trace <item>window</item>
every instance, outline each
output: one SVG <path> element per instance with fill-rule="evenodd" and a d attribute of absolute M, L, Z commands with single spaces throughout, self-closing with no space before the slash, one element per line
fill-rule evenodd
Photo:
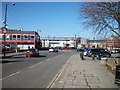
<path fill-rule="evenodd" d="M 13 36 L 12 40 L 16 40 L 16 35 L 13 35 Z"/>
<path fill-rule="evenodd" d="M 17 40 L 21 40 L 21 35 L 17 35 Z"/>
<path fill-rule="evenodd" d="M 6 35 L 6 40 L 10 40 L 10 35 Z"/>
<path fill-rule="evenodd" d="M 24 40 L 28 40 L 28 36 L 26 35 L 24 35 Z"/>
<path fill-rule="evenodd" d="M 30 40 L 34 40 L 34 36 L 30 36 Z"/>

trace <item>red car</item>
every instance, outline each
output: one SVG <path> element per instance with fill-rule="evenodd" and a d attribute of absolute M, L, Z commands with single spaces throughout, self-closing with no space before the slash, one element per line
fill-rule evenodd
<path fill-rule="evenodd" d="M 3 53 L 5 49 L 6 52 L 10 52 L 11 50 L 11 48 L 7 46 L 3 45 L 2 47 L 2 51 Z"/>
<path fill-rule="evenodd" d="M 30 57 L 39 56 L 39 51 L 37 49 L 33 48 L 32 49 L 28 49 L 26 52 L 26 57 Z"/>

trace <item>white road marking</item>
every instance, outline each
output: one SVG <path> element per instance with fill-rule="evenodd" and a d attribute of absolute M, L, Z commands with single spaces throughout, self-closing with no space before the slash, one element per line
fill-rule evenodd
<path fill-rule="evenodd" d="M 65 69 L 67 65 L 67 62 L 60 70 L 53 79 L 47 87 L 47 88 L 51 88 L 55 85 L 54 84 L 59 78 Z"/>
<path fill-rule="evenodd" d="M 11 77 L 20 73 L 20 71 L 17 72 L 12 74 L 1 79 L 0 80 L 3 80 Z"/>
<path fill-rule="evenodd" d="M 40 63 L 38 63 L 27 68 L 29 68 L 29 69 L 34 67 L 42 63 L 41 61 Z"/>

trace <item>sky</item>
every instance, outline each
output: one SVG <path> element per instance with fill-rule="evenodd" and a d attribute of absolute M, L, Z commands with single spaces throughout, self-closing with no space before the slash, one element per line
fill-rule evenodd
<path fill-rule="evenodd" d="M 95 35 L 91 33 L 93 32 L 91 30 L 87 30 L 85 29 L 83 24 L 82 23 L 83 19 L 80 15 L 79 10 L 80 10 L 81 2 L 15 2 L 15 6 L 12 6 L 12 2 L 2 2 L 2 21 L 4 21 L 5 5 L 6 4 L 8 4 L 7 20 L 8 28 L 13 29 L 22 29 L 25 31 L 36 31 L 38 30 L 41 37 L 49 37 L 47 36 L 54 37 L 75 37 L 75 33 L 77 37 L 89 38 L 94 39 L 92 38 L 96 36 Z"/>

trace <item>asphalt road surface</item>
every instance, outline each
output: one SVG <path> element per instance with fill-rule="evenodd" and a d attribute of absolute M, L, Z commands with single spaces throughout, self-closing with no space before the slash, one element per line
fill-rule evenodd
<path fill-rule="evenodd" d="M 32 57 L 26 58 L 25 55 L 16 56 L 6 59 L 3 60 L 2 67 L 2 78 L 0 80 L 2 80 L 2 87 L 5 88 L 46 88 L 55 76 L 66 62 L 68 58 L 72 55 L 76 53 L 75 51 L 65 51 L 56 53 L 50 52 L 46 52 L 46 51 L 44 52 L 40 52 L 40 56 L 38 57 Z"/>

